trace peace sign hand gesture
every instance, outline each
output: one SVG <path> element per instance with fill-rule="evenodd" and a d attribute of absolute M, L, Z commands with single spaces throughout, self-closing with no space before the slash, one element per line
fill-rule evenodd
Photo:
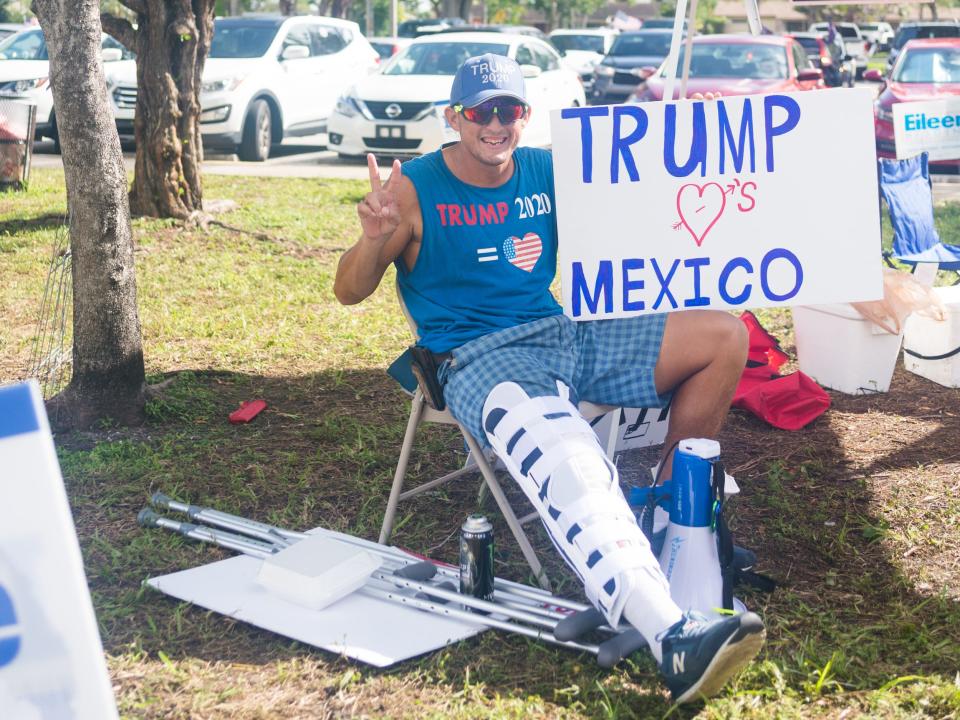
<path fill-rule="evenodd" d="M 357 207 L 363 233 L 368 238 L 386 243 L 400 224 L 401 218 L 397 189 L 402 172 L 399 160 L 394 160 L 390 176 L 386 183 L 381 184 L 378 165 L 375 157 L 372 153 L 367 155 L 367 159 L 371 189 Z"/>

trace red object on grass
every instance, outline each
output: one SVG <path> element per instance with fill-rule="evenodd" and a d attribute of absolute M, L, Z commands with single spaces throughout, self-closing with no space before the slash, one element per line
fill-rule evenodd
<path fill-rule="evenodd" d="M 250 422 L 258 414 L 267 407 L 265 401 L 261 399 L 257 399 L 249 402 L 242 402 L 240 408 L 229 415 L 229 421 L 234 424 L 238 424 Z"/>
<path fill-rule="evenodd" d="M 750 411 L 775 427 L 787 430 L 797 430 L 805 426 L 824 413 L 830 406 L 830 397 L 817 383 L 800 371 L 781 377 L 777 371 L 789 359 L 779 346 L 778 341 L 766 331 L 752 313 L 747 310 L 740 317 L 749 330 L 749 348 L 747 364 L 733 398 L 733 406 Z"/>

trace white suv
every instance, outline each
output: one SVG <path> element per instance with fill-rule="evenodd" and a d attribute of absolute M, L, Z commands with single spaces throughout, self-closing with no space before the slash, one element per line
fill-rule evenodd
<path fill-rule="evenodd" d="M 315 134 L 326 130 L 326 122 L 340 94 L 376 68 L 379 56 L 362 35 L 356 23 L 339 19 L 313 16 L 284 17 L 251 16 L 216 19 L 209 54 L 204 67 L 201 95 L 201 130 L 204 148 L 236 152 L 242 160 L 263 161 L 269 157 L 271 146 L 279 143 L 286 137 Z M 119 132 L 123 135 L 132 135 L 137 90 L 135 77 L 112 74 L 108 79 Z"/>
<path fill-rule="evenodd" d="M 595 78 L 595 68 L 609 52 L 619 31 L 609 28 L 590 28 L 588 29 L 558 29 L 551 32 L 549 36 L 550 41 L 563 57 L 563 63 L 579 74 L 586 94 L 590 95 Z"/>
<path fill-rule="evenodd" d="M 329 147 L 343 157 L 359 156 L 369 152 L 381 153 L 389 157 L 418 155 L 430 152 L 459 137 L 445 120 L 444 108 L 448 105 L 453 77 L 463 61 L 472 56 L 493 53 L 514 59 L 523 69 L 527 100 L 533 111 L 523 134 L 522 144 L 540 146 L 550 145 L 550 110 L 586 104 L 583 88 L 576 73 L 562 65 L 559 53 L 546 42 L 529 36 L 496 32 L 443 32 L 417 38 L 382 67 L 380 72 L 369 76 L 349 89 L 339 100 L 329 123 Z"/>
<path fill-rule="evenodd" d="M 49 78 L 49 59 L 43 31 L 38 28 L 31 28 L 5 38 L 0 44 L 0 99 L 15 99 L 36 105 L 36 140 L 45 137 L 52 139 L 59 151 L 59 140 Z M 113 38 L 104 34 L 102 38 L 102 52 L 105 69 L 116 68 L 135 70 L 134 55 Z"/>

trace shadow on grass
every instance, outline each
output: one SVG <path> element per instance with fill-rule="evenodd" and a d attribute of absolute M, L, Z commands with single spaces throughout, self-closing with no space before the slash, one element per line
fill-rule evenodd
<path fill-rule="evenodd" d="M 114 653 L 133 646 L 172 657 L 258 664 L 308 653 L 335 673 L 352 663 L 205 611 L 185 606 L 139 586 L 145 578 L 209 562 L 230 554 L 136 527 L 134 517 L 152 491 L 162 490 L 183 499 L 290 528 L 325 527 L 376 540 L 409 408 L 406 398 L 381 370 L 366 370 L 283 378 L 202 371 L 178 373 L 149 409 L 151 423 L 137 431 L 114 430 L 57 438 L 105 645 Z M 743 413 L 733 413 L 721 437 L 725 462 L 744 490 L 732 506 L 738 542 L 758 551 L 761 569 L 782 582 L 774 596 L 746 596 L 767 622 L 770 637 L 762 658 L 740 679 L 736 692 L 802 698 L 846 690 L 871 690 L 900 675 L 944 672 L 960 665 L 960 610 L 954 599 L 932 587 L 918 591 L 915 563 L 906 568 L 896 533 L 911 516 L 890 503 L 913 502 L 909 481 L 919 462 L 956 475 L 957 394 L 900 372 L 890 394 L 859 398 L 834 395 L 834 409 L 799 433 L 780 432 Z M 541 697 L 561 705 L 584 704 L 586 714 L 643 717 L 670 709 L 649 658 L 640 656 L 611 674 L 599 671 L 588 657 L 494 632 L 383 672 L 356 666 L 370 674 L 415 672 L 456 687 L 481 683 L 492 693 Z M 478 480 L 470 477 L 401 505 L 394 542 L 442 560 L 456 561 L 458 528 L 464 516 L 477 510 Z M 462 461 L 462 442 L 453 428 L 429 426 L 422 429 L 409 473 L 412 481 L 434 478 Z M 493 508 L 486 508 L 496 524 L 498 575 L 529 581 L 522 557 Z M 533 541 L 564 596 L 582 597 L 576 580 L 563 567 L 542 528 L 531 531 Z M 230 426 L 226 417 L 243 400 L 264 397 L 269 408 L 249 425 Z M 949 488 L 924 487 L 918 493 L 941 493 L 950 503 Z M 941 578 L 944 586 L 957 585 L 955 573 Z"/>
<path fill-rule="evenodd" d="M 61 213 L 49 213 L 30 218 L 0 220 L 0 235 L 17 235 L 25 233 L 55 229 L 62 227 L 66 228 L 67 220 L 65 215 Z"/>

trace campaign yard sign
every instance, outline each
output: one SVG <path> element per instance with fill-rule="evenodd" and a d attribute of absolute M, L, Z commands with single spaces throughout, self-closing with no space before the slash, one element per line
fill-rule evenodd
<path fill-rule="evenodd" d="M 0 718 L 14 720 L 40 718 L 52 720 L 108 720 L 118 716 L 84 573 L 80 551 L 38 385 L 32 382 L 0 387 L 0 585 Z"/>
<path fill-rule="evenodd" d="M 894 135 L 897 157 L 901 159 L 912 157 L 927 151 L 930 160 L 950 160 L 960 158 L 960 96 L 942 99 L 905 103 L 894 103 L 893 108 Z"/>
<path fill-rule="evenodd" d="M 882 297 L 881 244 L 871 91 L 864 89 L 836 89 L 825 91 L 733 97 L 716 100 L 566 108 L 552 113 L 552 128 L 562 299 L 566 314 L 577 321 L 700 308 L 735 309 L 875 300 Z"/>

